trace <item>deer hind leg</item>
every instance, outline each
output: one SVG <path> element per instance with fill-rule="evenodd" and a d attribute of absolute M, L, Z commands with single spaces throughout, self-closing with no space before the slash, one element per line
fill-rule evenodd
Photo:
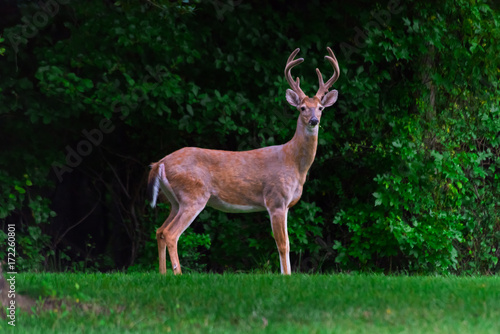
<path fill-rule="evenodd" d="M 180 205 L 178 212 L 172 220 L 161 232 L 159 238 L 165 241 L 165 245 L 168 250 L 174 274 L 182 274 L 181 268 L 178 256 L 177 247 L 178 240 L 180 236 L 189 226 L 204 208 L 206 204 L 207 200 L 206 200 L 201 203 L 190 203 L 190 205 Z M 161 271 L 162 268 L 160 263 L 160 273 L 166 273 Z"/>
<path fill-rule="evenodd" d="M 170 213 L 168 217 L 161 227 L 157 229 L 156 236 L 158 245 L 159 263 L 159 270 L 160 274 L 166 274 L 166 250 L 167 244 L 163 232 L 165 229 L 172 221 L 178 213 L 178 204 L 172 205 Z"/>
<path fill-rule="evenodd" d="M 287 275 L 291 275 L 291 267 L 289 255 L 290 248 L 289 243 L 287 228 L 287 220 L 288 208 L 278 208 L 276 209 L 269 209 L 269 212 L 271 219 L 272 230 L 277 246 L 279 252 L 281 273 Z"/>

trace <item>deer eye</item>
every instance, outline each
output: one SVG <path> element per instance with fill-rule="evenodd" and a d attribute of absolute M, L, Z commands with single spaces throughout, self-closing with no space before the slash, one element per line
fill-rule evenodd
<path fill-rule="evenodd" d="M 319 108 L 320 112 L 321 111 L 325 108 L 321 106 Z"/>
<path fill-rule="evenodd" d="M 305 107 L 301 107 L 301 111 L 305 111 Z"/>

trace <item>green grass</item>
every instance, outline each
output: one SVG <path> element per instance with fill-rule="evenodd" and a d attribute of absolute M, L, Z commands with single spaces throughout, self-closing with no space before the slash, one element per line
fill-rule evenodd
<path fill-rule="evenodd" d="M 14 331 L 21 333 L 150 333 L 239 333 L 258 332 L 283 333 L 500 333 L 500 277 L 421 277 L 369 275 L 306 275 L 298 274 L 287 277 L 268 274 L 236 274 L 224 275 L 194 274 L 177 277 L 160 275 L 155 273 L 113 274 L 42 274 L 26 273 L 17 275 L 17 291 L 36 298 L 40 296 L 56 296 L 41 302 L 57 306 L 53 310 L 38 311 L 34 314 L 22 313 L 17 315 L 17 325 Z M 0 318 L 0 332 L 9 327 L 6 320 Z"/>

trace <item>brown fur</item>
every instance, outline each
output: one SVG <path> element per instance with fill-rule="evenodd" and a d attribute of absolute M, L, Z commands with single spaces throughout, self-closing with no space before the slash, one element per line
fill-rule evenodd
<path fill-rule="evenodd" d="M 294 206 L 300 199 L 308 171 L 314 160 L 317 147 L 319 124 L 311 124 L 312 119 L 319 122 L 323 108 L 333 104 L 337 98 L 336 92 L 327 98 L 309 97 L 302 97 L 298 82 L 294 86 L 298 91 L 287 90 L 287 100 L 300 111 L 294 137 L 286 144 L 267 147 L 249 151 L 237 152 L 214 150 L 191 147 L 183 148 L 168 155 L 153 165 L 148 180 L 148 194 L 155 199 L 158 183 L 172 205 L 171 213 L 165 222 L 157 231 L 160 273 L 166 273 L 166 249 L 168 249 L 174 273 L 180 274 L 181 270 L 177 252 L 177 240 L 182 233 L 192 222 L 205 206 L 210 206 L 223 211 L 233 212 L 238 211 L 244 212 L 267 211 L 271 218 L 272 229 L 280 256 L 281 270 L 283 274 L 291 274 L 291 268 L 289 258 L 289 243 L 287 231 L 287 217 L 288 209 Z M 287 80 L 291 81 L 290 69 L 294 66 L 287 66 Z M 297 54 L 297 49 L 292 55 Z"/>

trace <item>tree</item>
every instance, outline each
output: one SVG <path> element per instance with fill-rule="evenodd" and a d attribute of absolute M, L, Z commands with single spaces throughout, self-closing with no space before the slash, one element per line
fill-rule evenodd
<path fill-rule="evenodd" d="M 4 53 L 0 58 L 1 80 L 0 87 L 0 137 L 0 215 L 4 232 L 8 223 L 17 224 L 20 269 L 79 269 L 150 268 L 156 264 L 156 247 L 152 236 L 168 211 L 148 212 L 144 195 L 147 164 L 183 146 L 241 150 L 282 143 L 291 138 L 296 117 L 283 99 L 287 85 L 281 72 L 287 53 L 299 46 L 310 67 L 297 69 L 304 91 L 314 91 L 316 80 L 310 68 L 327 66 L 322 59 L 327 45 L 332 47 L 340 63 L 339 100 L 336 108 L 324 115 L 317 157 L 312 167 L 301 203 L 290 212 L 289 228 L 293 250 L 292 263 L 305 271 L 344 269 L 493 272 L 498 270 L 498 162 L 499 18 L 492 1 L 374 2 L 360 0 L 349 3 L 293 2 L 273 1 L 260 4 L 204 2 L 128 1 L 58 4 L 57 10 L 12 2 L 1 18 Z M 213 270 L 265 268 L 269 258 L 276 269 L 278 264 L 265 215 L 228 215 L 207 211 L 182 238 L 180 254 L 192 268 Z"/>

